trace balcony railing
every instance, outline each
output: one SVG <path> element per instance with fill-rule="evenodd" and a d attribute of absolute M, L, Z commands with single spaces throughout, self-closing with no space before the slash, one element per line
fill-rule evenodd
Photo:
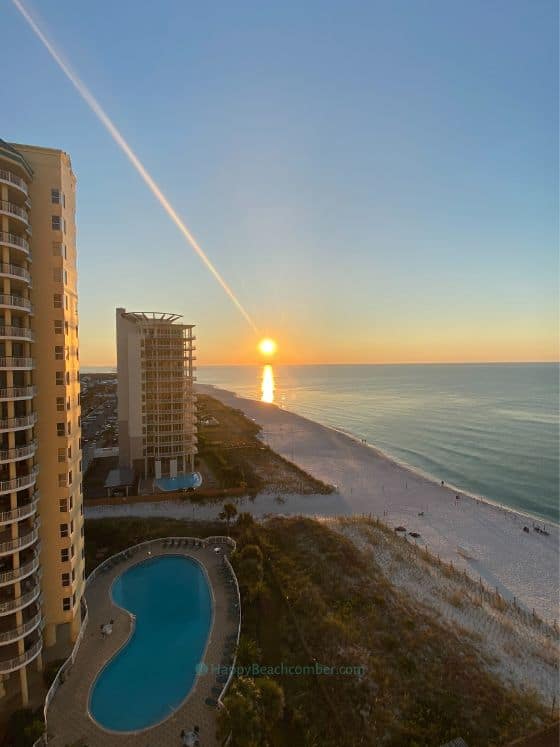
<path fill-rule="evenodd" d="M 34 528 L 26 534 L 16 538 L 0 542 L 0 554 L 7 554 L 31 545 L 38 539 L 38 529 L 40 522 L 38 517 L 34 524 Z"/>
<path fill-rule="evenodd" d="M 28 214 L 26 210 L 13 203 L 6 201 L 0 201 L 0 212 L 6 213 L 16 217 L 23 221 L 27 225 L 29 225 L 29 218 Z"/>
<path fill-rule="evenodd" d="M 12 628 L 3 632 L 0 632 L 0 645 L 4 645 L 20 639 L 43 625 L 43 618 L 41 610 L 38 610 L 31 618 L 21 625 Z"/>
<path fill-rule="evenodd" d="M 4 585 L 18 581 L 27 577 L 38 570 L 40 563 L 39 554 L 37 550 L 35 550 L 35 554 L 32 560 L 17 568 L 0 573 L 0 585 Z"/>
<path fill-rule="evenodd" d="M 37 441 L 30 441 L 27 445 L 5 450 L 0 450 L 0 463 L 4 463 L 29 458 L 35 454 L 37 447 Z"/>
<path fill-rule="evenodd" d="M 9 263 L 0 263 L 0 275 L 6 275 L 14 278 L 18 278 L 24 280 L 29 283 L 31 280 L 31 275 L 27 269 L 18 265 L 14 265 Z"/>
<path fill-rule="evenodd" d="M 27 197 L 28 194 L 28 187 L 25 181 L 18 176 L 12 172 L 4 169 L 0 169 L 0 180 L 16 187 L 22 191 Z"/>
<path fill-rule="evenodd" d="M 0 338 L 7 338 L 24 339 L 30 341 L 34 341 L 34 333 L 30 328 L 17 326 L 0 326 Z"/>
<path fill-rule="evenodd" d="M 30 246 L 27 240 L 22 237 L 16 235 L 8 232 L 0 231 L 0 243 L 4 244 L 23 251 L 30 256 Z"/>
<path fill-rule="evenodd" d="M 25 607 L 37 600 L 41 593 L 41 589 L 38 577 L 35 581 L 34 587 L 23 594 L 10 600 L 0 602 L 0 615 L 6 615 Z"/>
<path fill-rule="evenodd" d="M 34 361 L 32 358 L 22 357 L 0 357 L 0 369 L 29 369 L 29 370 L 34 368 Z"/>
<path fill-rule="evenodd" d="M 29 415 L 19 417 L 0 419 L 0 431 L 15 430 L 34 426 L 37 420 L 37 413 L 32 413 Z"/>
<path fill-rule="evenodd" d="M 37 391 L 37 387 L 29 385 L 31 386 L 19 387 L 15 387 L 0 389 L 0 400 L 6 400 L 29 399 L 36 395 Z M 2 328 L 0 326 L 0 337 Z"/>
<path fill-rule="evenodd" d="M 0 494 L 3 494 L 26 488 L 31 486 L 36 482 L 39 469 L 36 464 L 28 474 L 7 480 L 0 481 Z M 3 515 L 0 511 L 0 521 L 3 521 Z M 11 510 L 9 513 L 13 513 Z"/>
<path fill-rule="evenodd" d="M 39 638 L 29 649 L 22 654 L 14 658 L 2 661 L 0 659 L 0 673 L 3 675 L 21 668 L 36 658 L 42 650 L 42 638 Z"/>
<path fill-rule="evenodd" d="M 12 295 L 0 294 L 0 306 L 6 306 L 20 309 L 25 310 L 31 313 L 33 312 L 33 307 L 30 300 L 26 298 L 19 296 Z"/>

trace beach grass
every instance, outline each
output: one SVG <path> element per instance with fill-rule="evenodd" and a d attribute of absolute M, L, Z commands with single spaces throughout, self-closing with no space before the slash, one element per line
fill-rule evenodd
<path fill-rule="evenodd" d="M 303 669 L 273 676 L 286 694 L 283 718 L 274 726 L 273 745 L 336 745 L 340 744 L 433 745 L 461 736 L 472 745 L 501 745 L 548 723 L 552 715 L 535 694 L 510 687 L 489 671 L 471 635 L 447 625 L 392 584 L 381 566 L 374 573 L 372 561 L 349 540 L 323 522 L 301 518 L 275 518 L 258 525 L 245 515 L 230 531 L 237 540 L 240 561 L 256 556 L 253 548 L 243 554 L 243 547 L 259 546 L 262 569 L 254 586 L 245 574 L 242 589 L 242 632 L 244 641 L 254 642 L 258 657 L 259 666 Z M 86 524 L 89 571 L 106 556 L 143 539 L 172 535 L 204 536 L 224 532 L 221 522 L 188 522 L 169 519 L 120 519 L 87 520 Z M 339 668 L 327 675 L 323 667 Z M 323 673 L 318 674 L 314 664 L 319 664 Z"/>

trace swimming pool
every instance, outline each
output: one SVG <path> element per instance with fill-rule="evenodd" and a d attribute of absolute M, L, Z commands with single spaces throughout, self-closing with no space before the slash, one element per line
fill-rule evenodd
<path fill-rule="evenodd" d="M 117 731 L 135 731 L 157 724 L 177 709 L 193 687 L 196 675 L 196 666 L 203 659 L 212 621 L 212 600 L 207 578 L 201 566 L 194 560 L 180 556 L 163 556 L 139 563 L 121 574 L 113 583 L 112 596 L 115 603 L 135 615 L 135 626 L 132 636 L 100 672 L 92 688 L 89 705 L 91 715 L 102 728 Z"/>
<path fill-rule="evenodd" d="M 156 480 L 157 487 L 165 492 L 200 487 L 202 483 L 202 477 L 199 472 L 194 472 L 192 473 L 183 474 L 170 478 L 160 478 Z"/>

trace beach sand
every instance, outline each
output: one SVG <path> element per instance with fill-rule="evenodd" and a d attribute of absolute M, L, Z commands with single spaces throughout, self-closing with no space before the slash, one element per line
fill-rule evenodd
<path fill-rule="evenodd" d="M 559 526 L 546 523 L 547 537 L 534 531 L 533 524 L 543 527 L 542 521 L 476 498 L 439 483 L 391 459 L 374 448 L 348 435 L 272 405 L 238 397 L 233 393 L 210 386 L 199 385 L 199 390 L 243 411 L 262 426 L 262 437 L 273 449 L 317 478 L 336 486 L 336 492 L 328 495 L 283 496 L 281 502 L 271 495 L 258 495 L 253 501 L 241 500 L 237 510 L 249 510 L 257 516 L 275 513 L 325 516 L 372 514 L 393 527 L 401 525 L 420 535 L 416 542 L 488 586 L 549 622 L 559 619 Z M 203 519 L 215 518 L 220 510 L 219 506 L 208 505 L 195 507 L 172 502 L 160 504 L 137 504 L 126 506 L 103 506 L 86 509 L 87 518 L 122 515 L 167 516 Z"/>

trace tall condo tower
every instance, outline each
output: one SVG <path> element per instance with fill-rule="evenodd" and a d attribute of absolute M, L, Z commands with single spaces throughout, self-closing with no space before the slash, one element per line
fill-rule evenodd
<path fill-rule="evenodd" d="M 19 690 L 23 704 L 28 703 L 32 671 L 42 669 L 43 647 L 76 639 L 82 623 L 81 600 L 85 581 L 81 469 L 75 209 L 75 180 L 69 156 L 60 150 L 0 142 L 0 280 L 2 284 L 0 311 L 0 698 Z"/>
<path fill-rule="evenodd" d="M 118 307 L 116 313 L 118 385 L 119 461 L 121 468 L 130 468 L 145 478 L 172 477 L 193 470 L 196 450 L 196 428 L 194 382 L 194 346 L 193 325 L 180 323 L 181 315 L 151 312 L 130 312 Z"/>

